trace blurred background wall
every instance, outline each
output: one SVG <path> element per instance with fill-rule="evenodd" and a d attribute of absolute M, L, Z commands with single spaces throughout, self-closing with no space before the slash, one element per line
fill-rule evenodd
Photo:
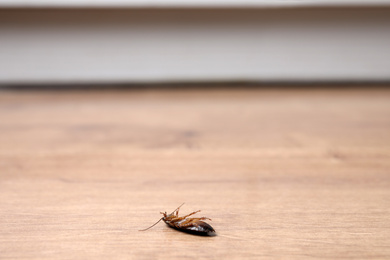
<path fill-rule="evenodd" d="M 41 0 L 21 1 L 0 0 L 0 85 L 29 84 L 132 83 L 213 82 L 390 82 L 390 1 L 260 1 L 190 1 L 186 3 L 171 1 L 136 1 L 132 0 L 112 1 L 99 0 L 45 1 Z"/>

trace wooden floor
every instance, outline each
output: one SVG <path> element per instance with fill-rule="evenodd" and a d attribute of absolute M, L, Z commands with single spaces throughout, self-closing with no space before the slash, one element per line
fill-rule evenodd
<path fill-rule="evenodd" d="M 182 90 L 51 91 L 0 91 L 0 259 L 260 259 L 351 258 L 390 259 L 390 89 L 368 87 L 364 89 L 311 88 Z M 162 223 L 145 232 L 137 231 L 151 225 L 161 217 L 160 211 L 172 211 L 183 202 L 182 215 L 200 209 L 197 215 L 209 217 L 219 236 L 200 237 L 172 230 Z"/>

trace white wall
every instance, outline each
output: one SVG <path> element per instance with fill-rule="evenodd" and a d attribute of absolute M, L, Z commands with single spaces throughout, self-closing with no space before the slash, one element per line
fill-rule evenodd
<path fill-rule="evenodd" d="M 188 81 L 193 82 L 214 81 L 390 81 L 390 8 L 317 8 L 195 9 L 188 8 L 176 9 L 63 9 L 16 9 L 2 8 L 0 12 L 0 84 L 41 83 L 96 83 L 163 82 Z"/>

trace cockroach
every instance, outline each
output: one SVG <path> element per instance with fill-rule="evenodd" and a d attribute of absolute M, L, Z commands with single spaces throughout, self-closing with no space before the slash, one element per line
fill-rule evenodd
<path fill-rule="evenodd" d="M 155 223 L 155 224 L 145 229 L 138 231 L 145 231 L 151 228 L 156 225 L 162 220 L 170 227 L 177 230 L 188 233 L 196 235 L 205 236 L 215 236 L 216 233 L 212 226 L 201 220 L 207 220 L 205 219 L 212 220 L 206 217 L 194 218 L 188 218 L 188 217 L 197 213 L 201 211 L 201 210 L 196 211 L 184 216 L 180 217 L 178 216 L 180 207 L 184 205 L 184 203 L 178 207 L 178 208 L 168 215 L 167 212 L 160 212 L 164 216 Z"/>

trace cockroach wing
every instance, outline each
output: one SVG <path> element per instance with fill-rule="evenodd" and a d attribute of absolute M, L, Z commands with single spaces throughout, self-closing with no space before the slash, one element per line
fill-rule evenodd
<path fill-rule="evenodd" d="M 216 233 L 212 226 L 205 222 L 201 221 L 196 221 L 198 222 L 191 223 L 193 224 L 184 228 L 183 228 L 186 232 L 198 235 L 209 236 L 215 236 L 216 234 Z"/>

